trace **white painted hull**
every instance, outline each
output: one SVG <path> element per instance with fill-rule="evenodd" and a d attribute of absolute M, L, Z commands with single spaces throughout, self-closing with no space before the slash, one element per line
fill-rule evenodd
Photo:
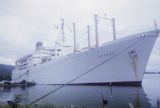
<path fill-rule="evenodd" d="M 25 72 L 28 70 L 18 71 L 20 70 L 13 70 L 12 80 L 15 81 L 27 80 L 28 81 L 33 81 L 40 84 L 93 84 L 112 83 L 110 84 L 119 83 L 130 82 L 135 83 L 133 82 L 138 82 L 138 83 L 142 81 L 146 66 L 151 52 L 155 42 L 158 36 L 158 31 L 150 31 L 152 32 L 148 32 L 131 36 L 126 38 L 120 39 L 117 40 L 106 44 L 97 48 L 91 49 L 88 51 L 83 52 L 79 53 L 75 53 L 69 56 L 66 56 L 52 60 L 44 64 L 39 65 L 29 69 L 29 72 Z M 131 54 L 130 55 L 131 51 L 135 52 Z"/>

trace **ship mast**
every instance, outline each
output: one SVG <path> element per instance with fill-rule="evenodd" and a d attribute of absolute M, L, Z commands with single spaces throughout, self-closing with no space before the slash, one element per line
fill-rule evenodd
<path fill-rule="evenodd" d="M 154 25 L 156 31 L 157 29 L 157 24 L 155 18 L 154 20 Z"/>
<path fill-rule="evenodd" d="M 88 49 L 90 49 L 90 27 L 91 26 L 87 25 L 87 29 L 88 37 Z"/>
<path fill-rule="evenodd" d="M 111 19 L 112 23 L 113 33 L 113 39 L 116 40 L 116 36 L 115 23 L 115 18 L 113 18 Z"/>
<path fill-rule="evenodd" d="M 98 30 L 98 18 L 97 20 L 98 16 L 97 14 L 94 15 L 95 25 L 95 30 L 96 42 L 96 47 L 100 46 L 99 45 Z"/>
<path fill-rule="evenodd" d="M 75 29 L 76 31 L 75 27 L 75 23 L 73 23 L 73 30 L 74 42 L 74 51 L 75 53 L 77 49 L 76 48 L 76 33 Z"/>
<path fill-rule="evenodd" d="M 64 19 L 62 17 L 61 22 L 61 26 L 62 38 L 62 42 L 64 42 L 65 41 L 64 36 Z"/>
<path fill-rule="evenodd" d="M 115 18 L 109 18 L 105 16 L 103 17 L 98 17 L 106 20 L 110 20 L 112 24 L 112 28 L 113 36 L 113 40 L 116 40 L 116 35 L 115 22 Z"/>

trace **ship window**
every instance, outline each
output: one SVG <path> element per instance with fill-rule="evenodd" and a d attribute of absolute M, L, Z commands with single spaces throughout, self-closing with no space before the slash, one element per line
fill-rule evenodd
<path fill-rule="evenodd" d="M 55 51 L 55 49 L 48 49 L 51 51 Z"/>
<path fill-rule="evenodd" d="M 61 51 L 61 49 L 57 49 L 57 51 Z"/>

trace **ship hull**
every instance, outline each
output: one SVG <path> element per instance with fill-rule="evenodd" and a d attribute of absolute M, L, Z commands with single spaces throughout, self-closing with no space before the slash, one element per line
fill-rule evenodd
<path fill-rule="evenodd" d="M 22 71 L 16 70 L 13 71 L 12 80 L 15 81 L 27 80 L 28 81 L 33 81 L 39 84 L 74 84 L 99 85 L 135 85 L 141 85 L 146 66 L 148 62 L 149 57 L 155 42 L 158 36 L 158 32 L 156 31 L 152 31 L 148 32 L 135 35 L 108 43 L 105 44 L 99 47 L 91 49 L 90 50 L 78 53 L 74 53 L 68 56 L 60 57 L 43 64 L 38 65 L 32 68 L 25 70 Z"/>

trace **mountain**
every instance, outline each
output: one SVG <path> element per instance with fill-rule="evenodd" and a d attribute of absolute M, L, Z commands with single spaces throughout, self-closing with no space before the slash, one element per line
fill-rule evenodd
<path fill-rule="evenodd" d="M 11 80 L 11 74 L 12 70 L 14 67 L 15 66 L 3 64 L 0 64 L 0 81 L 5 80 Z"/>

